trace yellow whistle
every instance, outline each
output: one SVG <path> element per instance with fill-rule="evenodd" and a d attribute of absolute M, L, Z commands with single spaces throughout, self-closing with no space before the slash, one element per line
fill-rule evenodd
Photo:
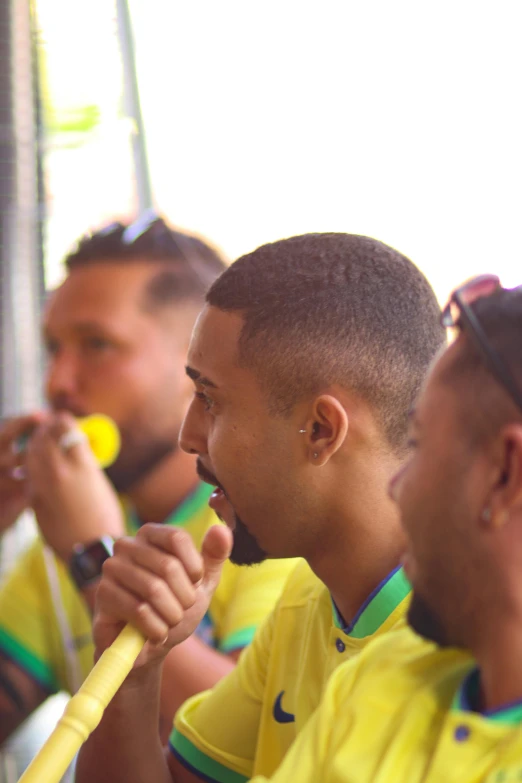
<path fill-rule="evenodd" d="M 108 416 L 101 414 L 93 414 L 86 417 L 77 419 L 77 426 L 87 437 L 91 449 L 100 467 L 105 468 L 111 465 L 116 459 L 120 451 L 121 441 L 119 431 L 113 420 Z"/>
<path fill-rule="evenodd" d="M 114 421 L 109 417 L 103 414 L 93 414 L 88 416 L 76 419 L 77 428 L 86 436 L 92 451 L 99 466 L 103 469 L 111 465 L 116 459 L 119 453 L 121 445 L 121 441 L 118 428 Z M 30 431 L 17 439 L 16 444 L 17 451 L 24 451 L 28 440 L 30 436 Z"/>

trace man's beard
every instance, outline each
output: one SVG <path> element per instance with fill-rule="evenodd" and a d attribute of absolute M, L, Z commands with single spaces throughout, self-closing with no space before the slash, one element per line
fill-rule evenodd
<path fill-rule="evenodd" d="M 407 616 L 408 622 L 412 629 L 417 633 L 429 641 L 434 642 L 441 647 L 447 647 L 452 646 L 445 628 L 439 617 L 422 596 L 413 591 L 412 597 Z"/>
<path fill-rule="evenodd" d="M 237 565 L 252 565 L 262 563 L 269 555 L 260 547 L 255 538 L 248 530 L 240 518 L 234 513 L 235 521 L 235 525 L 233 533 L 233 544 L 230 556 L 230 561 Z"/>
<path fill-rule="evenodd" d="M 133 443 L 132 436 L 126 438 L 122 432 L 122 449 L 117 459 L 112 465 L 105 469 L 105 473 L 118 493 L 125 493 L 156 468 L 163 459 L 177 450 L 177 439 L 167 439 L 138 443 Z"/>

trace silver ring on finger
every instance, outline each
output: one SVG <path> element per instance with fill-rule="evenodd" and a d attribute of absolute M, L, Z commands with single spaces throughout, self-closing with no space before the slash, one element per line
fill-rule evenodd
<path fill-rule="evenodd" d="M 62 451 L 66 452 L 75 446 L 88 440 L 86 434 L 78 428 L 72 428 L 63 433 L 58 440 L 58 443 Z"/>

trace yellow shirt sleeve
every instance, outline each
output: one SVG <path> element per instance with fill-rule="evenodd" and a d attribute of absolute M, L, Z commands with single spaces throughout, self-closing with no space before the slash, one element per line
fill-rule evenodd
<path fill-rule="evenodd" d="M 57 691 L 61 685 L 58 679 L 56 670 L 53 664 L 54 654 L 52 632 L 53 621 L 52 610 L 48 597 L 47 580 L 40 555 L 41 545 L 37 541 L 20 558 L 1 586 L 0 593 L 0 649 L 45 688 L 51 692 Z"/>
<path fill-rule="evenodd" d="M 183 765 L 205 779 L 215 780 L 221 783 L 245 783 L 252 775 L 260 723 L 266 679 L 266 664 L 272 639 L 274 617 L 270 615 L 259 629 L 251 645 L 244 651 L 236 668 L 211 690 L 196 696 L 186 702 L 177 713 L 174 728 L 170 738 L 170 749 Z"/>
<path fill-rule="evenodd" d="M 49 550 L 44 550 L 43 542 L 39 538 L 20 557 L 0 587 L 0 650 L 51 693 L 60 690 L 75 692 L 92 667 L 94 650 L 92 640 L 91 621 L 87 606 L 69 576 L 66 566 Z"/>

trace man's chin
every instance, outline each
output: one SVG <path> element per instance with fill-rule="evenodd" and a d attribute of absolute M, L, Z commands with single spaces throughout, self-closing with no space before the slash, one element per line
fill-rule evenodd
<path fill-rule="evenodd" d="M 447 647 L 452 646 L 445 627 L 438 615 L 424 599 L 424 598 L 414 591 L 412 595 L 411 602 L 408 611 L 407 617 L 410 627 L 418 634 L 427 640 L 434 642 L 441 647 Z"/>
<path fill-rule="evenodd" d="M 269 555 L 260 547 L 255 538 L 248 530 L 240 518 L 236 514 L 233 529 L 233 544 L 230 556 L 231 562 L 237 565 L 254 565 L 263 562 Z"/>
<path fill-rule="evenodd" d="M 105 470 L 106 475 L 118 493 L 122 494 L 129 491 L 152 473 L 165 458 L 178 450 L 177 441 L 173 441 L 154 442 L 140 448 L 136 445 L 126 446 L 121 451 L 116 461 Z"/>

